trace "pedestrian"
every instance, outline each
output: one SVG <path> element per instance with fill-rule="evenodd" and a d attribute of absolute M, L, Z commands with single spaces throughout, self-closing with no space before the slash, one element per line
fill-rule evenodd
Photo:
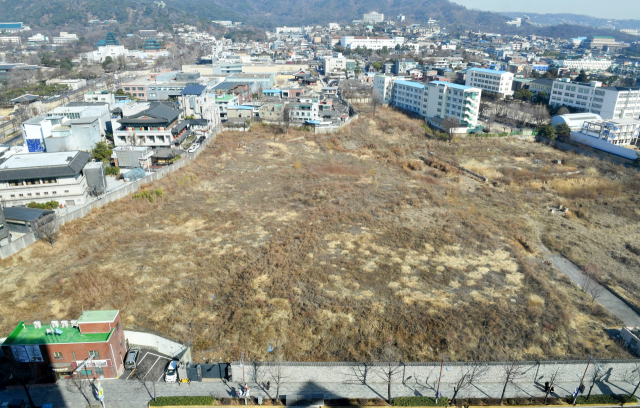
<path fill-rule="evenodd" d="M 250 389 L 248 385 L 246 388 L 245 396 L 248 398 L 249 397 Z"/>
<path fill-rule="evenodd" d="M 237 391 L 236 389 L 238 397 L 239 398 L 243 397 L 242 396 L 242 393 L 240 387 L 239 387 Z"/>
<path fill-rule="evenodd" d="M 266 390 L 269 390 L 270 388 L 270 381 L 268 381 L 266 385 Z"/>

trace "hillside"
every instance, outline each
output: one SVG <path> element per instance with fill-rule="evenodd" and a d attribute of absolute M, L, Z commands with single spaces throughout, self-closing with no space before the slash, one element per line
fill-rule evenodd
<path fill-rule="evenodd" d="M 573 24 L 594 27 L 601 27 L 607 25 L 611 25 L 615 26 L 617 30 L 624 29 L 640 29 L 640 21 L 631 19 L 625 20 L 615 20 L 590 16 L 586 15 L 566 13 L 551 13 L 541 14 L 537 13 L 509 12 L 500 13 L 511 18 L 520 17 L 526 15 L 530 18 L 532 23 L 544 25 Z"/>

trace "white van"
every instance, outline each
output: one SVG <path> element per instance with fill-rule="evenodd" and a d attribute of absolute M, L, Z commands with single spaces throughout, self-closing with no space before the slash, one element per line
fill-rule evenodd
<path fill-rule="evenodd" d="M 168 383 L 173 383 L 177 381 L 177 368 L 178 362 L 177 360 L 173 360 L 169 362 L 165 371 L 165 381 Z"/>

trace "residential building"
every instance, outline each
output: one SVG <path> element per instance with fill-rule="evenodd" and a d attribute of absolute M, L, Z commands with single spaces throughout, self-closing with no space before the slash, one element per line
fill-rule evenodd
<path fill-rule="evenodd" d="M 111 109 L 116 107 L 116 102 L 114 94 L 107 91 L 103 91 L 99 92 L 90 92 L 84 95 L 84 102 L 99 102 L 106 103 L 109 107 Z"/>
<path fill-rule="evenodd" d="M 384 75 L 375 75 L 374 79 L 373 88 L 373 92 L 377 92 L 380 96 L 382 104 L 387 104 L 391 102 L 392 96 L 393 87 L 395 80 L 394 76 Z"/>
<path fill-rule="evenodd" d="M 116 146 L 125 146 L 132 145 L 137 146 L 168 147 L 180 143 L 179 139 L 184 129 L 177 129 L 179 118 L 181 112 L 170 108 L 160 102 L 151 102 L 149 108 L 132 115 L 123 117 L 117 121 L 117 126 L 113 128 L 114 141 Z"/>
<path fill-rule="evenodd" d="M 392 98 L 391 98 L 393 106 L 419 114 L 422 112 L 422 108 L 425 86 L 423 83 L 404 80 L 396 80 L 393 85 Z"/>
<path fill-rule="evenodd" d="M 504 71 L 499 71 L 490 69 L 478 68 L 472 68 L 467 71 L 465 85 L 479 88 L 483 90 L 499 94 L 502 98 L 513 95 L 512 84 L 514 76 L 512 73 Z"/>
<path fill-rule="evenodd" d="M 346 70 L 351 71 L 355 69 L 356 65 L 356 61 L 352 59 L 348 59 L 344 57 L 325 57 L 323 63 L 323 69 L 325 74 L 327 74 L 336 71 L 342 71 Z"/>
<path fill-rule="evenodd" d="M 551 94 L 552 86 L 554 81 L 551 79 L 540 78 L 529 82 L 529 90 L 536 95 L 541 92 L 545 92 L 549 97 Z"/>
<path fill-rule="evenodd" d="M 213 97 L 206 91 L 207 87 L 200 85 L 188 85 L 182 90 L 178 99 L 183 113 L 184 118 L 194 116 L 194 119 L 205 119 L 209 125 L 213 127 L 217 127 L 220 119 L 219 107 L 215 103 L 214 97 Z"/>
<path fill-rule="evenodd" d="M 389 49 L 395 48 L 396 44 L 400 44 L 392 38 L 388 37 L 380 37 L 372 36 L 374 37 L 354 36 L 341 36 L 341 46 L 348 49 L 365 48 L 375 50 L 380 50 L 386 47 Z"/>
<path fill-rule="evenodd" d="M 60 32 L 60 35 L 57 37 L 53 37 L 53 43 L 56 44 L 64 44 L 74 42 L 79 40 L 77 34 L 71 34 L 67 32 Z"/>
<path fill-rule="evenodd" d="M 607 59 L 593 59 L 587 58 L 585 59 L 580 59 L 572 60 L 570 59 L 560 60 L 556 62 L 556 65 L 572 70 L 579 71 L 583 70 L 588 71 L 604 71 L 608 69 L 612 65 L 612 61 Z"/>
<path fill-rule="evenodd" d="M 64 152 L 17 154 L 13 155 L 0 164 L 0 199 L 5 206 L 23 206 L 33 201 L 43 203 L 54 200 L 67 205 L 82 205 L 86 203 L 89 195 L 89 190 L 83 169 L 91 158 L 91 153 L 76 151 L 66 151 Z"/>
<path fill-rule="evenodd" d="M 277 123 L 282 121 L 282 112 L 284 107 L 284 103 L 264 103 L 259 109 L 259 116 L 263 121 L 268 122 L 273 122 Z"/>
<path fill-rule="evenodd" d="M 369 13 L 365 13 L 363 16 L 362 22 L 365 23 L 375 24 L 376 23 L 382 23 L 384 20 L 384 13 L 370 12 Z"/>
<path fill-rule="evenodd" d="M 404 75 L 410 70 L 417 67 L 419 63 L 412 59 L 402 58 L 400 59 L 396 59 L 395 62 L 394 69 L 394 73 L 397 75 Z"/>
<path fill-rule="evenodd" d="M 637 119 L 640 115 L 640 87 L 631 88 L 625 87 L 603 87 L 601 82 L 591 80 L 590 84 L 569 81 L 567 78 L 558 79 L 553 82 L 552 91 L 549 104 L 558 106 L 563 105 L 572 107 L 584 112 L 589 112 L 597 114 L 604 119 Z"/>
<path fill-rule="evenodd" d="M 214 101 L 218 106 L 219 111 L 221 119 L 227 119 L 227 108 L 230 106 L 237 106 L 239 99 L 237 95 L 225 94 L 220 95 L 214 95 Z"/>
<path fill-rule="evenodd" d="M 54 320 L 47 323 L 35 320 L 32 325 L 21 321 L 3 342 L 2 347 L 5 356 L 21 363 L 34 363 L 39 373 L 55 374 L 56 379 L 68 378 L 75 375 L 85 378 L 116 378 L 124 372 L 124 360 L 126 353 L 126 342 L 120 314 L 118 310 L 87 311 L 76 320 Z"/>
<path fill-rule="evenodd" d="M 109 108 L 109 105 L 104 102 L 71 102 L 63 106 L 59 106 L 47 112 L 47 116 L 56 116 L 60 115 L 72 120 L 77 119 L 92 118 L 96 117 L 99 119 L 100 131 L 101 135 L 105 136 L 107 132 L 111 132 L 111 116 Z"/>
<path fill-rule="evenodd" d="M 315 121 L 319 119 L 319 104 L 317 99 L 313 98 L 302 97 L 295 101 L 288 104 L 291 109 L 291 115 L 292 121 L 296 122 Z"/>
<path fill-rule="evenodd" d="M 640 120 L 636 119 L 609 119 L 607 120 L 590 120 L 584 121 L 583 126 L 580 131 L 581 134 L 597 138 L 608 142 L 615 145 L 637 145 L 640 129 Z"/>
<path fill-rule="evenodd" d="M 452 116 L 459 120 L 462 127 L 475 128 L 477 125 L 482 89 L 479 87 L 474 87 L 439 81 L 433 81 L 426 84 L 423 99 L 423 104 L 421 114 L 434 123 L 439 124 L 440 120 L 433 121 L 433 119 L 444 119 Z"/>

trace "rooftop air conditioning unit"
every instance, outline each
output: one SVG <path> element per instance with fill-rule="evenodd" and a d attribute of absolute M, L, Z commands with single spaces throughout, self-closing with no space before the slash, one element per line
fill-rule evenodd
<path fill-rule="evenodd" d="M 67 320 L 61 320 L 61 327 L 64 328 L 68 328 L 69 326 L 69 321 Z"/>
<path fill-rule="evenodd" d="M 33 326 L 34 324 L 34 328 L 39 329 L 42 327 L 41 324 L 41 322 L 39 321 L 34 321 Z"/>
<path fill-rule="evenodd" d="M 72 327 L 78 327 L 78 321 L 76 320 L 71 320 L 70 323 Z"/>
<path fill-rule="evenodd" d="M 55 320 L 57 321 L 51 321 L 51 328 L 58 328 L 59 326 L 59 321 Z"/>

